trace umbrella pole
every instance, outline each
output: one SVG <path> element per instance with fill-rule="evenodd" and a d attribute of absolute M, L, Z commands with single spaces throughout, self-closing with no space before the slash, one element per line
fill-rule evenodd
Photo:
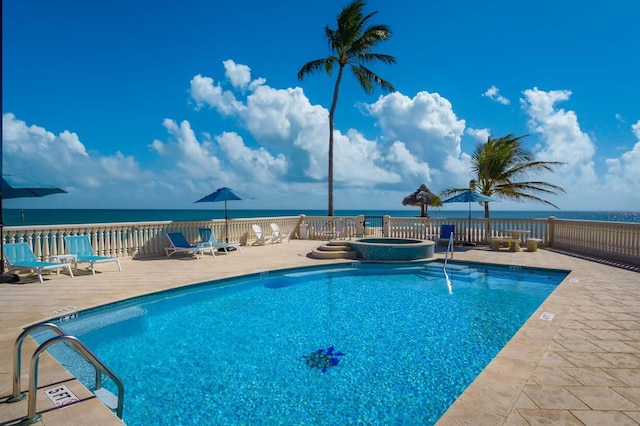
<path fill-rule="evenodd" d="M 469 201 L 468 206 L 469 204 L 468 222 L 468 237 L 467 241 L 470 242 L 471 242 L 471 233 L 470 229 L 471 219 L 471 204 Z"/>
<path fill-rule="evenodd" d="M 227 206 L 227 202 L 226 200 L 224 201 L 225 205 L 225 240 L 228 244 L 229 241 L 228 236 L 228 221 Z"/>
<path fill-rule="evenodd" d="M 4 227 L 2 215 L 2 196 L 0 191 L 0 282 L 11 283 L 19 281 L 19 276 L 15 274 L 11 273 L 5 273 L 4 252 L 3 253 L 4 239 Z"/>

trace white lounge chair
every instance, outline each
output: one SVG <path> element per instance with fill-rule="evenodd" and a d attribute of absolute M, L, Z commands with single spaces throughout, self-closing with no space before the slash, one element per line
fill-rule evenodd
<path fill-rule="evenodd" d="M 64 239 L 68 253 L 76 256 L 74 264 L 77 271 L 77 263 L 88 263 L 92 274 L 95 275 L 95 263 L 116 262 L 119 271 L 122 271 L 121 265 L 118 258 L 115 257 L 99 256 L 94 253 L 90 240 L 88 235 L 76 235 L 74 236 L 65 236 Z"/>
<path fill-rule="evenodd" d="M 241 253 L 240 245 L 239 243 L 219 242 L 216 238 L 211 228 L 199 228 L 199 233 L 202 240 L 197 243 L 204 246 L 209 245 L 217 249 L 223 249 L 227 254 L 231 248 L 231 250 L 236 250 Z"/>
<path fill-rule="evenodd" d="M 253 245 L 266 245 L 266 243 L 270 241 L 273 245 L 273 236 L 271 235 L 265 235 L 260 226 L 256 224 L 253 224 L 252 226 L 255 236 L 256 240 L 254 241 Z"/>
<path fill-rule="evenodd" d="M 182 232 L 169 232 L 166 234 L 172 246 L 164 248 L 168 258 L 175 253 L 192 253 L 199 260 L 199 254 L 204 255 L 205 250 L 211 252 L 212 256 L 215 256 L 214 249 L 211 245 L 193 245 L 188 243 Z"/>
<path fill-rule="evenodd" d="M 6 262 L 8 266 L 8 271 L 17 270 L 29 270 L 37 274 L 40 282 L 43 283 L 42 272 L 46 270 L 58 270 L 65 267 L 68 271 L 70 276 L 74 277 L 69 263 L 39 261 L 28 244 L 23 242 L 24 243 L 11 243 L 3 245 L 3 251 Z"/>
<path fill-rule="evenodd" d="M 275 243 L 279 242 L 281 243 L 286 239 L 288 243 L 289 241 L 290 243 L 290 236 L 292 232 L 292 230 L 286 231 L 282 231 L 277 223 L 271 223 L 270 226 L 272 230 L 272 234 L 273 242 Z"/>

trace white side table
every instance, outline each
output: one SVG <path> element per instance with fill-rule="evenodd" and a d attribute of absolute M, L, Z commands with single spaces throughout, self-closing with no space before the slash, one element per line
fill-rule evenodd
<path fill-rule="evenodd" d="M 57 255 L 52 255 L 48 256 L 49 260 L 55 262 L 68 263 L 72 265 L 75 270 L 77 270 L 77 256 L 73 254 L 59 254 Z M 58 269 L 58 273 L 59 275 L 59 271 Z"/>

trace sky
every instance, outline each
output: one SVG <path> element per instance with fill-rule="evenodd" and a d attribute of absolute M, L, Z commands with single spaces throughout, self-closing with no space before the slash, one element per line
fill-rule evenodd
<path fill-rule="evenodd" d="M 5 200 L 5 208 L 82 208 L 171 209 L 213 208 L 193 202 L 225 185 L 253 198 L 234 203 L 234 209 L 327 209 L 328 112 L 337 74 L 316 73 L 299 80 L 296 74 L 306 62 L 330 55 L 323 29 L 336 27 L 336 17 L 348 1 L 303 2 L 298 0 L 229 2 L 198 0 L 113 0 L 107 3 L 82 0 L 3 0 L 2 37 L 2 172 L 65 188 L 68 193 L 36 199 Z M 539 160 L 564 162 L 552 172 L 526 177 L 562 186 L 567 193 L 543 197 L 563 210 L 640 211 L 640 149 L 640 2 L 625 0 L 531 0 L 459 1 L 368 0 L 365 12 L 378 12 L 370 22 L 388 24 L 393 35 L 374 51 L 395 56 L 397 64 L 370 64 L 372 70 L 395 86 L 396 92 L 365 93 L 348 71 L 342 81 L 335 118 L 334 209 L 403 210 L 402 199 L 424 183 L 435 193 L 451 187 L 467 187 L 470 179 L 470 157 L 477 145 L 508 134 L 525 137 L 522 144 Z M 506 201 L 491 204 L 492 210 L 550 210 L 546 205 Z M 465 210 L 465 205 L 445 205 L 442 209 Z"/>

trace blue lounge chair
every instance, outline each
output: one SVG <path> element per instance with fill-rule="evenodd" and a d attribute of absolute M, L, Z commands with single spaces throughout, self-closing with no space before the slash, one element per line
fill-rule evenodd
<path fill-rule="evenodd" d="M 16 270 L 28 270 L 37 273 L 40 282 L 43 283 L 42 273 L 43 271 L 64 268 L 68 270 L 70 276 L 73 277 L 70 263 L 54 262 L 49 262 L 39 261 L 27 243 L 10 243 L 3 245 L 3 251 L 8 268 L 9 271 Z"/>
<path fill-rule="evenodd" d="M 119 259 L 114 257 L 100 256 L 96 255 L 94 252 L 88 235 L 75 235 L 73 236 L 65 236 L 64 239 L 68 253 L 77 256 L 74 263 L 77 271 L 77 263 L 89 263 L 92 274 L 95 275 L 95 263 L 116 262 L 119 270 L 122 271 Z"/>
<path fill-rule="evenodd" d="M 227 254 L 230 248 L 232 250 L 237 249 L 241 254 L 240 243 L 219 242 L 213 233 L 211 228 L 199 228 L 199 233 L 202 240 L 197 243 L 204 245 L 209 245 L 217 249 L 223 249 Z"/>
<path fill-rule="evenodd" d="M 212 256 L 215 256 L 214 250 L 213 246 L 200 244 L 193 245 L 187 242 L 186 238 L 182 232 L 169 232 L 166 234 L 172 246 L 164 248 L 168 258 L 175 253 L 192 253 L 199 260 L 199 254 L 204 254 L 205 250 L 211 252 Z"/>
<path fill-rule="evenodd" d="M 437 244 L 443 243 L 447 245 L 452 235 L 455 235 L 455 225 L 447 224 L 442 224 L 440 230 L 440 235 L 437 240 L 436 243 Z"/>

